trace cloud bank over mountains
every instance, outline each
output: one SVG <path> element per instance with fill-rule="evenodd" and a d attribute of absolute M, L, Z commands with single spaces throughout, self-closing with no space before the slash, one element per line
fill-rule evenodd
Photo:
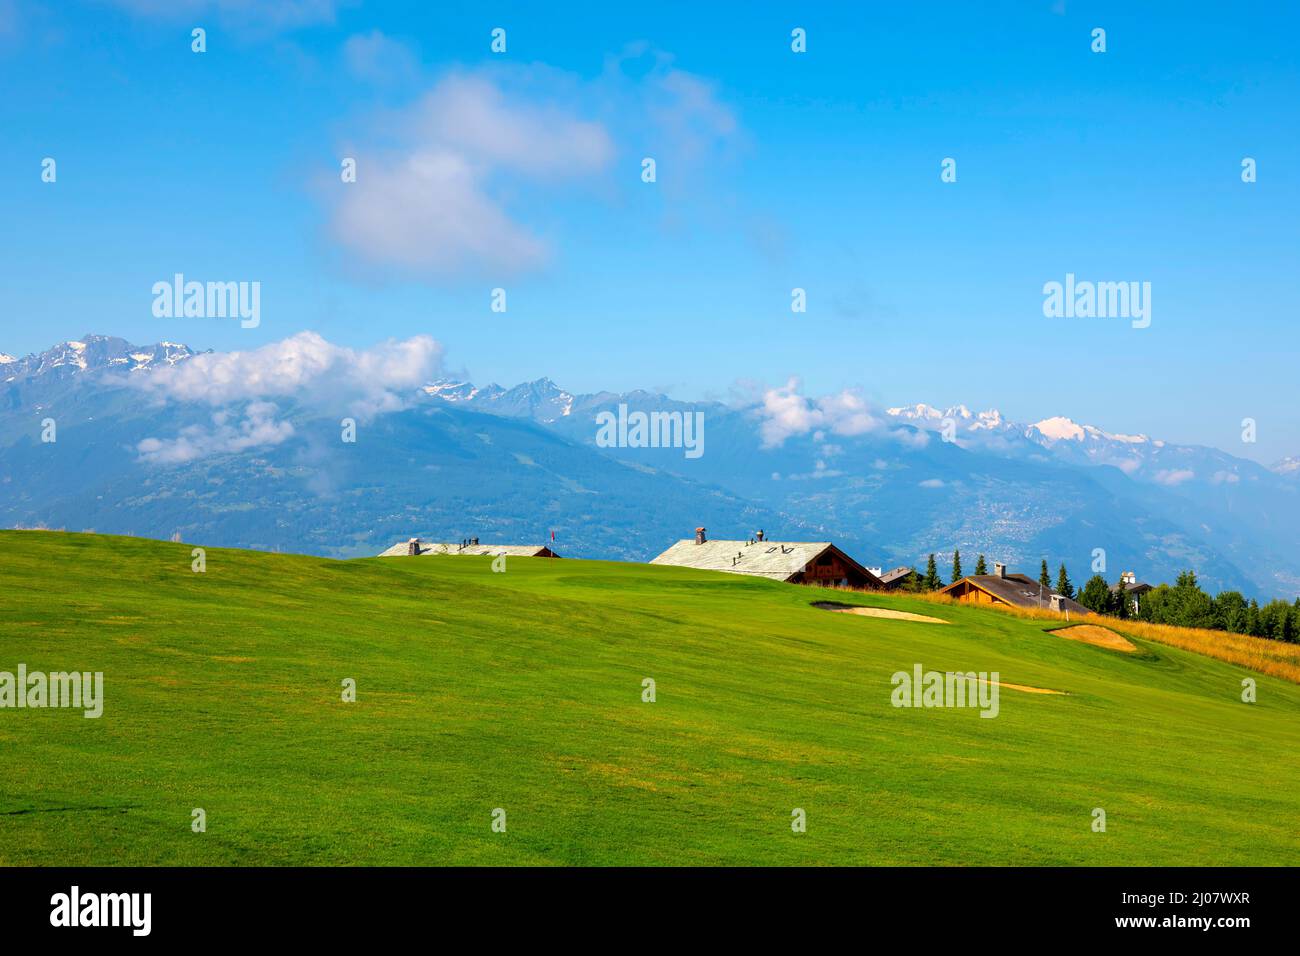
<path fill-rule="evenodd" d="M 294 434 L 292 423 L 277 420 L 277 400 L 306 405 L 319 412 L 350 415 L 363 421 L 409 406 L 415 390 L 439 374 L 443 348 L 429 335 L 382 342 L 370 349 L 358 350 L 335 345 L 314 332 L 304 332 L 247 352 L 203 353 L 177 364 L 157 368 L 149 374 L 126 379 L 158 402 L 174 401 L 206 404 L 217 408 L 210 427 L 188 426 L 176 437 L 150 437 L 140 442 L 137 449 L 144 460 L 159 464 L 173 464 L 211 455 L 279 444 Z"/>
<path fill-rule="evenodd" d="M 0 354 L 0 380 L 7 383 L 62 371 L 105 372 L 159 403 L 205 404 L 218 414 L 207 428 L 189 428 L 185 435 L 150 435 L 139 451 L 151 462 L 164 463 L 282 442 L 293 433 L 280 419 L 289 406 L 310 414 L 350 416 L 362 421 L 409 407 L 423 396 L 464 402 L 493 413 L 534 417 L 546 423 L 574 411 L 580 417 L 609 393 L 575 397 L 544 379 L 508 390 L 494 384 L 481 388 L 442 379 L 444 348 L 427 334 L 356 349 L 332 343 L 310 330 L 252 350 L 200 354 L 176 342 L 140 347 L 112 337 L 90 335 L 20 359 Z M 799 378 L 791 376 L 781 385 L 748 384 L 735 389 L 731 402 L 678 402 L 648 393 L 635 393 L 662 404 L 714 410 L 711 415 L 741 413 L 762 451 L 777 451 L 793 440 L 810 439 L 822 464 L 807 462 L 822 478 L 832 472 L 825 462 L 843 453 L 835 439 L 883 438 L 900 449 L 923 449 L 935 441 L 999 457 L 1110 466 L 1133 479 L 1171 489 L 1198 485 L 1229 487 L 1245 482 L 1254 465 L 1225 451 L 1199 446 L 1174 445 L 1142 434 L 1113 433 L 1057 415 L 1029 424 L 1010 421 L 994 408 L 976 413 L 961 405 L 943 409 L 924 404 L 882 408 L 867 400 L 860 389 L 850 388 L 822 395 L 805 395 Z M 1271 470 L 1286 479 L 1300 475 L 1300 465 L 1288 458 Z"/>
<path fill-rule="evenodd" d="M 1043 555 L 1075 564 L 1100 546 L 1116 561 L 1168 579 L 1190 565 L 1221 586 L 1250 586 L 1263 593 L 1300 594 L 1300 562 L 1292 548 L 1300 527 L 1300 468 L 1293 459 L 1269 469 L 1219 450 L 1100 430 L 1058 416 L 1020 425 L 996 412 L 917 405 L 880 409 L 854 389 L 807 395 L 797 379 L 757 388 L 732 403 L 677 401 L 652 391 L 572 394 L 545 378 L 508 388 L 441 379 L 442 347 L 428 335 L 348 349 L 308 331 L 253 350 L 198 354 L 177 342 L 139 347 L 119 338 L 89 335 L 22 358 L 0 359 L 0 510 L 10 523 L 76 524 L 168 535 L 177 527 L 198 528 L 232 544 L 352 554 L 375 535 L 409 534 L 414 506 L 426 528 L 462 526 L 468 502 L 505 528 L 533 528 L 546 508 L 559 507 L 597 556 L 646 556 L 659 540 L 700 524 L 783 527 L 814 540 L 842 540 L 884 562 L 904 563 L 951 546 L 1031 564 Z M 694 460 L 671 448 L 598 448 L 596 415 L 623 406 L 642 412 L 692 412 L 703 416 L 708 453 Z M 58 444 L 45 444 L 33 429 L 47 418 L 58 420 Z M 356 418 L 362 437 L 353 445 L 340 431 L 343 417 Z M 22 489 L 50 488 L 38 501 Z"/>
<path fill-rule="evenodd" d="M 783 386 L 766 389 L 762 395 L 760 416 L 763 447 L 777 447 L 791 437 L 821 431 L 845 436 L 860 435 L 880 428 L 885 423 L 868 405 L 858 392 L 848 389 L 826 396 L 811 399 L 800 394 L 801 382 L 797 377 L 790 377 Z"/>

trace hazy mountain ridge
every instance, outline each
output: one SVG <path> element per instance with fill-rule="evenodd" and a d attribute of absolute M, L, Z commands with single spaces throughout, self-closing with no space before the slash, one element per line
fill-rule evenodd
<path fill-rule="evenodd" d="M 1261 596 L 1300 593 L 1300 560 L 1289 552 L 1300 531 L 1294 458 L 1270 469 L 1214 449 L 1173 445 L 1141 435 L 1115 434 L 1057 417 L 1030 424 L 1009 422 L 1000 412 L 912 405 L 880 411 L 878 427 L 847 435 L 820 429 L 765 443 L 761 405 L 678 401 L 650 392 L 572 394 L 546 378 L 508 388 L 440 378 L 412 391 L 408 406 L 361 425 L 356 446 L 340 444 L 337 419 L 292 401 L 280 401 L 277 412 L 293 435 L 282 444 L 166 466 L 141 462 L 140 441 L 209 425 L 212 408 L 180 401 L 160 402 L 135 386 L 154 369 L 186 362 L 198 353 L 175 342 L 139 347 L 113 336 L 91 336 L 0 365 L 0 515 L 4 523 L 129 531 L 163 538 L 174 532 L 213 543 L 341 555 L 369 553 L 407 534 L 539 541 L 556 529 L 561 553 L 645 560 L 701 523 L 718 534 L 743 536 L 762 526 L 774 536 L 834 538 L 867 564 L 911 564 L 958 546 L 971 562 L 978 551 L 1032 573 L 1041 557 L 1068 564 L 1077 583 L 1087 577 L 1094 548 L 1105 548 L 1110 578 L 1130 566 L 1154 581 L 1192 566 L 1211 587 L 1236 587 Z M 705 454 L 689 460 L 679 448 L 595 448 L 596 414 L 622 405 L 635 410 L 705 412 Z M 59 420 L 58 446 L 40 444 L 37 412 Z"/>

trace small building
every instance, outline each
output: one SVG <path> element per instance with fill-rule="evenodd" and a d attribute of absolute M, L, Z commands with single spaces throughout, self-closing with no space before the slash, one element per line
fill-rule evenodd
<path fill-rule="evenodd" d="M 1131 612 L 1134 617 L 1139 614 L 1141 598 L 1154 589 L 1152 585 L 1137 580 L 1134 571 L 1124 571 L 1121 575 L 1121 580 L 1125 587 L 1125 592 L 1131 603 Z M 1117 582 L 1110 587 L 1111 595 L 1117 595 L 1121 582 Z"/>
<path fill-rule="evenodd" d="M 903 566 L 881 573 L 877 575 L 883 587 L 887 590 L 896 590 L 904 587 L 915 574 L 915 570 L 910 567 Z"/>
<path fill-rule="evenodd" d="M 760 577 L 791 583 L 830 586 L 879 589 L 881 585 L 877 577 L 830 542 L 786 542 L 767 540 L 762 530 L 743 540 L 708 540 L 705 528 L 697 528 L 694 539 L 681 539 L 652 560 L 651 564 L 687 567 Z"/>
<path fill-rule="evenodd" d="M 995 563 L 993 574 L 967 576 L 945 587 L 939 592 L 966 603 L 1031 608 L 1073 613 L 1081 615 L 1090 613 L 1087 608 L 1072 599 L 1053 592 L 1051 588 L 1044 587 L 1036 580 L 1025 575 L 1008 573 L 1004 564 Z"/>
<path fill-rule="evenodd" d="M 394 545 L 379 554 L 380 557 L 441 555 L 484 556 L 505 556 L 559 558 L 560 556 L 545 545 L 520 545 L 480 544 L 478 538 L 466 539 L 460 542 L 451 543 L 443 542 L 425 542 L 418 538 L 411 538 Z"/>

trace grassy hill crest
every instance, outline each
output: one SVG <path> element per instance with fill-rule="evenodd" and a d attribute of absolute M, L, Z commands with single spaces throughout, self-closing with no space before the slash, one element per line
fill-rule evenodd
<path fill-rule="evenodd" d="M 510 558 L 505 573 L 492 573 L 490 558 L 374 559 L 347 561 L 208 548 L 205 573 L 191 571 L 191 545 L 95 535 L 0 531 L 0 671 L 103 671 L 104 715 L 93 721 L 72 710 L 0 710 L 0 864 L 1188 864 L 1280 864 L 1300 861 L 1299 686 L 1135 636 L 1132 654 L 1049 635 L 1053 623 L 903 597 L 836 595 L 836 599 L 942 618 L 950 625 L 819 611 L 817 590 L 673 567 Z M 1002 682 L 1066 692 L 1052 695 L 1003 690 L 996 720 L 969 709 L 895 709 L 890 676 L 919 664 L 929 671 L 998 671 Z M 1258 703 L 1240 701 L 1244 677 L 1258 681 Z M 207 832 L 191 832 L 192 809 L 206 811 Z M 807 833 L 791 832 L 794 809 L 807 812 Z M 506 833 L 490 829 L 495 808 L 507 811 Z M 1094 808 L 1106 810 L 1107 832 L 1092 832 Z M 341 701 L 343 680 L 356 681 L 356 702 Z M 655 680 L 656 701 L 642 702 L 643 679 Z"/>

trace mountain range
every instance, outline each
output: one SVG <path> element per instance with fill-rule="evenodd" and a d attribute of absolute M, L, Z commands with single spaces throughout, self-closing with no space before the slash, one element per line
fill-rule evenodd
<path fill-rule="evenodd" d="M 1131 570 L 1156 583 L 1191 567 L 1210 589 L 1235 588 L 1262 598 L 1300 595 L 1300 458 L 1287 458 L 1270 468 L 1216 449 L 1106 431 L 1059 416 L 1017 424 L 997 412 L 921 404 L 877 409 L 849 394 L 817 403 L 780 388 L 736 403 L 679 401 L 648 391 L 572 394 L 546 378 L 508 388 L 433 377 L 358 419 L 354 443 L 341 440 L 340 415 L 317 395 L 272 388 L 273 398 L 205 393 L 156 387 L 196 358 L 221 358 L 170 342 L 140 347 L 111 336 L 89 335 L 20 359 L 0 353 L 0 524 L 179 537 L 199 543 L 345 556 L 372 554 L 409 535 L 539 543 L 554 532 L 560 554 L 644 561 L 703 524 L 718 537 L 744 537 L 762 527 L 771 538 L 833 540 L 870 567 L 920 564 L 935 551 L 945 572 L 956 547 L 970 570 L 978 553 L 1033 575 L 1041 559 L 1066 564 L 1078 584 L 1104 559 L 1107 578 Z M 598 414 L 702 414 L 705 453 L 691 459 L 679 448 L 598 445 Z M 58 426 L 55 441 L 41 440 L 50 421 Z"/>

